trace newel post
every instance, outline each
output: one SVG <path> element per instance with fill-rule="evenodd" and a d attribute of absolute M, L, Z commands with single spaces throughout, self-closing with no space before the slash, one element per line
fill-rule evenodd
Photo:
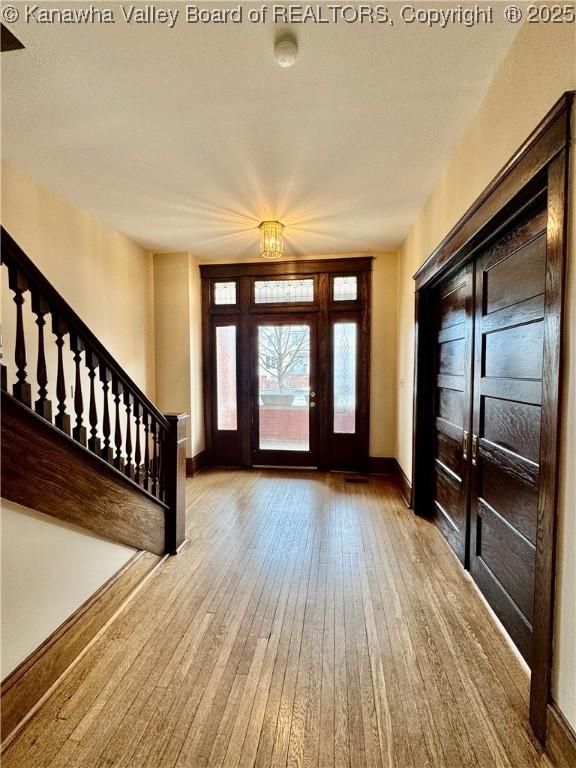
<path fill-rule="evenodd" d="M 166 525 L 166 551 L 171 554 L 176 554 L 179 548 L 185 540 L 185 524 L 186 506 L 185 502 L 187 422 L 189 418 L 188 414 L 165 414 L 170 426 L 165 436 L 163 448 L 163 462 L 165 497 L 165 501 L 168 507 Z"/>

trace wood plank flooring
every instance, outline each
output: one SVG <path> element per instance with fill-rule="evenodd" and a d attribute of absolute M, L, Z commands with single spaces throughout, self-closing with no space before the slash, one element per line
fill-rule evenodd
<path fill-rule="evenodd" d="M 343 476 L 318 473 L 207 471 L 188 481 L 188 544 L 183 553 L 167 561 L 45 703 L 3 755 L 3 768 L 198 768 L 205 766 L 400 768 L 523 768 L 548 765 L 533 747 L 527 732 L 528 675 L 493 623 L 478 594 L 434 526 L 409 512 L 394 485 L 387 478 L 371 478 L 368 485 L 346 483 Z"/>

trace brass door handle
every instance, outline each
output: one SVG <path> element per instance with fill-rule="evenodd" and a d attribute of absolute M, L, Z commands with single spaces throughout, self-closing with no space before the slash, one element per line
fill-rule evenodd
<path fill-rule="evenodd" d="M 472 463 L 475 467 L 477 465 L 478 445 L 478 437 L 475 433 L 472 436 Z"/>
<path fill-rule="evenodd" d="M 462 448 L 462 457 L 465 462 L 467 461 L 468 455 L 468 444 L 469 432 L 466 430 L 463 431 Z"/>

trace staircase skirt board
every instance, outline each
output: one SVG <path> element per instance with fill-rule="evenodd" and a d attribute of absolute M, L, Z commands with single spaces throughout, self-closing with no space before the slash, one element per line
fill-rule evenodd
<path fill-rule="evenodd" d="M 163 555 L 166 549 L 167 506 L 143 491 L 128 478 L 121 475 L 99 458 L 80 446 L 6 393 L 2 393 L 2 418 L 1 431 L 2 459 L 1 476 L 3 497 L 14 502 L 92 531 L 110 540 Z"/>
<path fill-rule="evenodd" d="M 112 577 L 50 636 L 2 682 L 2 701 L 1 716 L 2 750 L 6 748 L 25 724 L 52 692 L 62 679 L 80 660 L 105 631 L 133 597 L 153 574 L 165 558 L 151 553 L 140 551 Z"/>

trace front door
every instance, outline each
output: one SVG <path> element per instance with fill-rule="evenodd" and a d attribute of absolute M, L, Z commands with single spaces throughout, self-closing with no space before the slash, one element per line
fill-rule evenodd
<path fill-rule="evenodd" d="M 253 320 L 252 345 L 252 440 L 253 466 L 283 466 L 316 467 L 318 463 L 317 357 L 316 314 L 255 316 Z"/>

